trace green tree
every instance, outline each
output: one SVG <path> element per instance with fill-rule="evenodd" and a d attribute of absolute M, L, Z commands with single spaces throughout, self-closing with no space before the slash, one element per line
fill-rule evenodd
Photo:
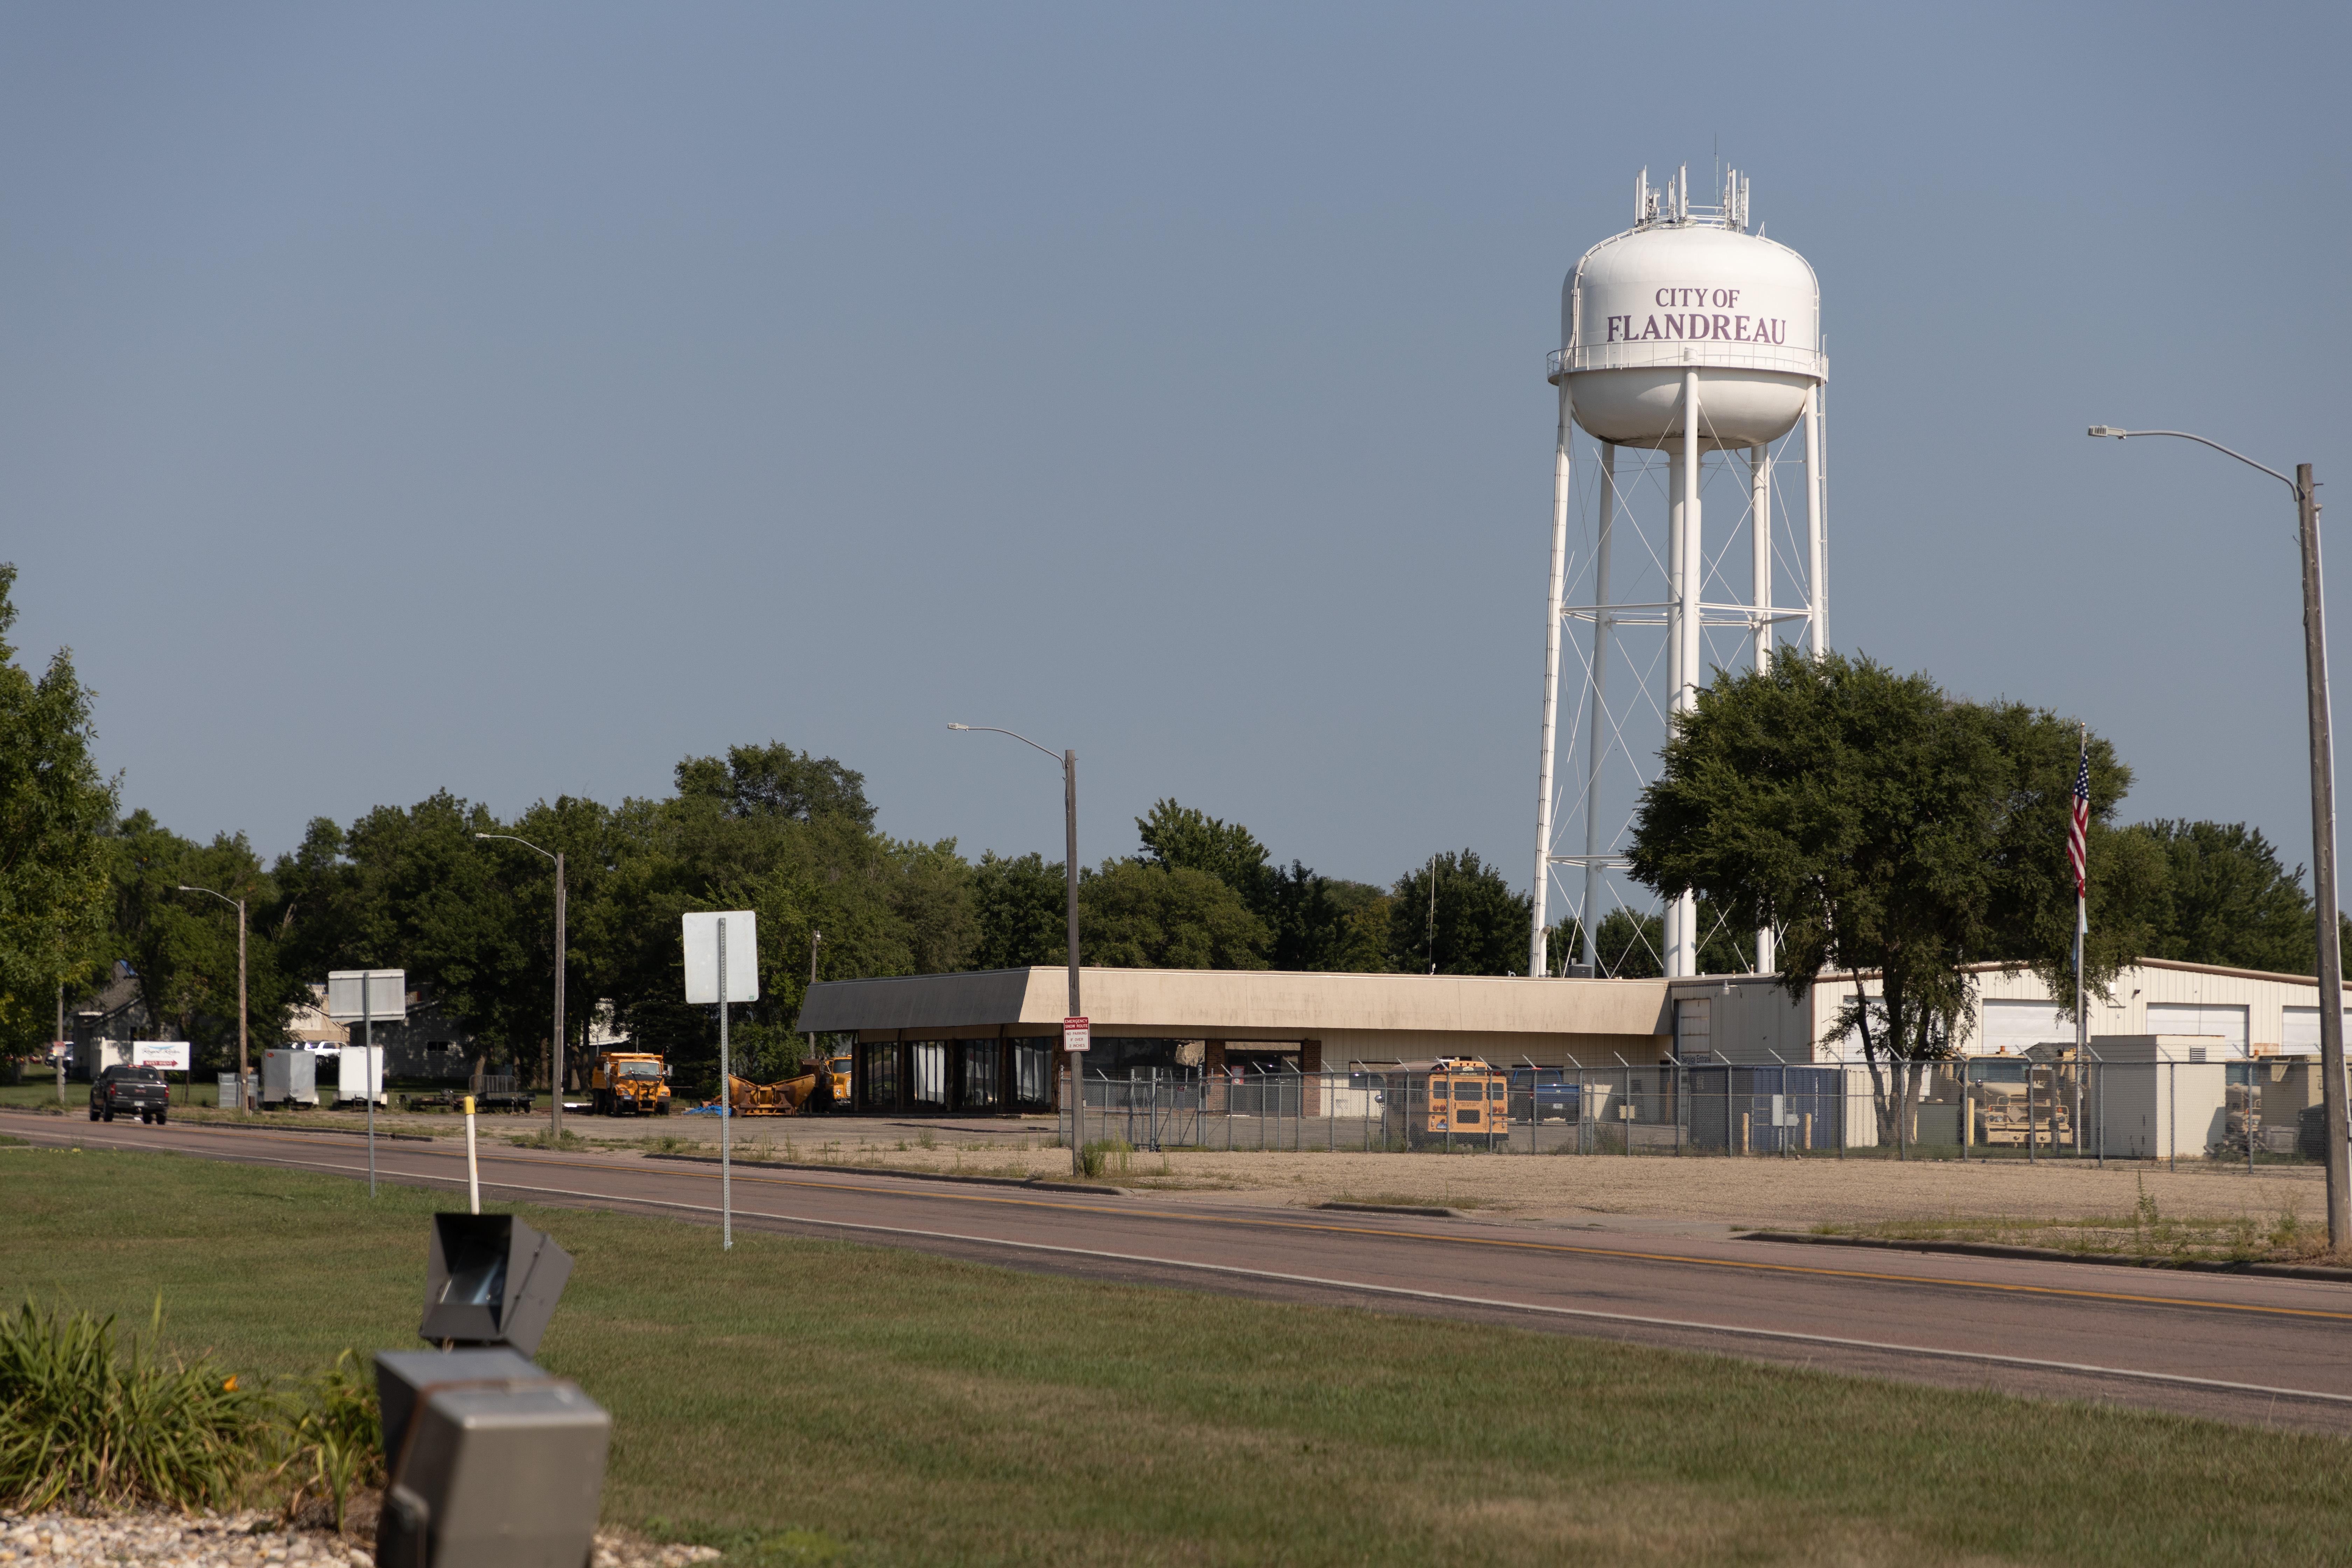
<path fill-rule="evenodd" d="M 1295 859 L 1287 868 L 1276 868 L 1266 880 L 1263 914 L 1271 931 L 1271 964 L 1278 970 L 1321 972 L 1377 972 L 1386 969 L 1387 899 L 1381 889 L 1367 884 L 1324 877 Z"/>
<path fill-rule="evenodd" d="M 1066 888 L 1063 863 L 1047 863 L 1035 851 L 1010 858 L 987 850 L 973 870 L 971 886 L 975 934 L 971 966 L 984 970 L 1045 965 L 1066 963 Z"/>
<path fill-rule="evenodd" d="M 0 563 L 0 1044 L 19 1052 L 51 1036 L 58 987 L 90 967 L 109 909 L 108 852 L 101 837 L 116 808 L 116 784 L 100 773 L 89 752 L 95 735 L 90 692 L 79 683 L 68 649 L 59 649 L 38 678 L 20 668 L 8 637 L 17 614 L 12 599 L 17 568 Z"/>
<path fill-rule="evenodd" d="M 158 1024 L 191 1043 L 198 1066 L 235 1066 L 238 994 L 236 916 L 216 899 L 179 890 L 184 885 L 206 888 L 247 903 L 247 1002 L 250 1048 L 256 1052 L 281 1043 L 287 1012 L 299 995 L 299 983 L 282 972 L 270 916 L 279 899 L 272 879 L 243 835 L 220 835 L 208 846 L 197 844 L 163 827 L 143 808 L 121 820 L 109 838 L 112 896 L 107 956 L 130 962 L 139 976 L 142 997 Z"/>
<path fill-rule="evenodd" d="M 1738 930 L 1778 924 L 1782 985 L 1801 996 L 1824 968 L 1876 973 L 1880 992 L 1859 1001 L 1837 1026 L 1860 1031 L 1886 1139 L 1920 1062 L 1951 1054 L 1972 1010 L 1971 962 L 1998 958 L 2055 977 L 2072 973 L 2073 885 L 2063 872 L 2065 828 L 2076 757 L 2076 728 L 2023 705 L 1956 702 L 1923 675 L 1900 676 L 1866 658 L 1811 658 L 1790 650 L 1759 671 L 1720 674 L 1677 724 L 1638 811 L 1632 856 L 1633 877 L 1665 898 L 1696 889 Z M 2092 818 L 2104 831 L 2130 778 L 2104 740 L 2090 741 Z M 2131 954 L 2132 936 L 2109 930 L 2085 953 L 2091 984 L 2100 988 Z M 2144 897 L 2144 890 L 2115 886 L 2105 896 Z"/>
<path fill-rule="evenodd" d="M 1532 912 L 1532 898 L 1514 891 L 1497 869 L 1482 862 L 1474 850 L 1439 854 L 1399 879 L 1392 888 L 1386 955 L 1389 968 L 1402 972 L 1499 975 L 1518 973 L 1526 958 Z"/>
<path fill-rule="evenodd" d="M 1171 798 L 1157 801 L 1148 816 L 1135 819 L 1147 865 L 1203 872 L 1226 884 L 1255 912 L 1265 919 L 1276 875 L 1270 868 L 1267 850 L 1246 827 L 1209 816 L 1196 808 L 1181 806 Z"/>
<path fill-rule="evenodd" d="M 2285 868 L 2267 837 L 2247 825 L 2181 820 L 2158 820 L 2121 827 L 2116 837 L 2118 850 L 2152 851 L 2162 858 L 2162 873 L 2141 918 L 2151 931 L 2144 956 L 2289 973 L 2315 973 L 2315 927 L 2310 898 L 2302 886 L 2303 868 Z M 2094 861 L 2093 877 L 2105 879 L 2111 868 Z"/>
<path fill-rule="evenodd" d="M 1129 859 L 1110 861 L 1082 876 L 1080 889 L 1081 949 L 1086 962 L 1107 966 L 1189 969 L 1264 969 L 1271 938 L 1265 925 L 1223 880 L 1202 870 Z"/>

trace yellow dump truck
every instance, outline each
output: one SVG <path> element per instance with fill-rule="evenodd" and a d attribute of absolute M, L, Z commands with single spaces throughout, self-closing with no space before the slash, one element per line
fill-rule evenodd
<path fill-rule="evenodd" d="M 593 1113 L 603 1115 L 635 1114 L 668 1114 L 672 1107 L 666 1066 L 660 1055 L 647 1053 L 607 1052 L 599 1057 L 591 1075 Z"/>
<path fill-rule="evenodd" d="M 830 1079 L 830 1097 L 832 1108 L 845 1110 L 851 1105 L 853 1064 L 851 1053 L 845 1048 L 828 1058 L 825 1071 Z"/>

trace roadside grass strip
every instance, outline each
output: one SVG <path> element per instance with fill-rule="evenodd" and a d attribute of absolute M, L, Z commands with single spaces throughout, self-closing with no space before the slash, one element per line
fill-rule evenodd
<path fill-rule="evenodd" d="M 738 1563 L 1548 1563 L 1590 1557 L 1612 1563 L 2311 1563 L 2343 1561 L 2352 1441 L 2152 1414 L 1893 1384 L 1496 1327 L 1055 1278 L 876 1247 L 740 1232 L 729 1255 L 704 1226 L 574 1209 L 516 1208 L 572 1251 L 578 1265 L 540 1355 L 614 1412 L 607 1522 L 721 1547 Z M 446 1197 L 389 1185 L 375 1202 L 345 1179 L 156 1154 L 31 1151 L 0 1169 L 10 1220 L 0 1231 L 0 1291 L 144 1323 L 160 1292 L 173 1348 L 255 1379 L 313 1374 L 342 1351 L 415 1346 L 431 1215 Z"/>

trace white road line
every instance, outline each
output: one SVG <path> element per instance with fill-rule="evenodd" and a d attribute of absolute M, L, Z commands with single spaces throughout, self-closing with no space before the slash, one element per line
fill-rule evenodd
<path fill-rule="evenodd" d="M 1190 1270 L 1398 1298 L 1603 1321 L 2091 1375 L 2115 1377 L 2239 1394 L 2250 1394 L 2352 1405 L 2352 1394 L 2257 1384 L 2134 1369 L 1630 1314 L 1463 1295 L 1210 1263 L 976 1236 L 738 1209 L 737 1215 L 776 1222 Z M 484 1184 L 500 1189 L 716 1215 L 719 1206 L 495 1181 Z M 270 1162 L 350 1173 L 362 1167 L 287 1160 Z M 417 1179 L 455 1183 L 464 1178 L 415 1173 Z"/>

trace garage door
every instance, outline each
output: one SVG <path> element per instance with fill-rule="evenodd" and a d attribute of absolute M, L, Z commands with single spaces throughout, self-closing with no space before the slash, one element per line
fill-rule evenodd
<path fill-rule="evenodd" d="M 2248 1009 L 2244 1005 L 2220 1005 L 2150 1003 L 2147 1008 L 2148 1033 L 2161 1035 L 2199 1035 L 2221 1036 L 2228 1050 L 2242 1056 L 2248 1041 Z"/>
<path fill-rule="evenodd" d="M 1988 999 L 1981 1002 L 1978 1037 L 1967 1047 L 1969 1054 L 1990 1054 L 2004 1051 L 2011 1055 L 2021 1055 L 2032 1046 L 2047 1042 L 2072 1042 L 2074 1037 L 2074 1026 L 2062 1018 L 2057 1005 L 2044 1001 Z"/>
<path fill-rule="evenodd" d="M 2284 1008 L 2282 1049 L 2289 1053 L 2317 1054 L 2320 1048 L 2319 1009 L 2315 1006 L 2290 1006 Z"/>

